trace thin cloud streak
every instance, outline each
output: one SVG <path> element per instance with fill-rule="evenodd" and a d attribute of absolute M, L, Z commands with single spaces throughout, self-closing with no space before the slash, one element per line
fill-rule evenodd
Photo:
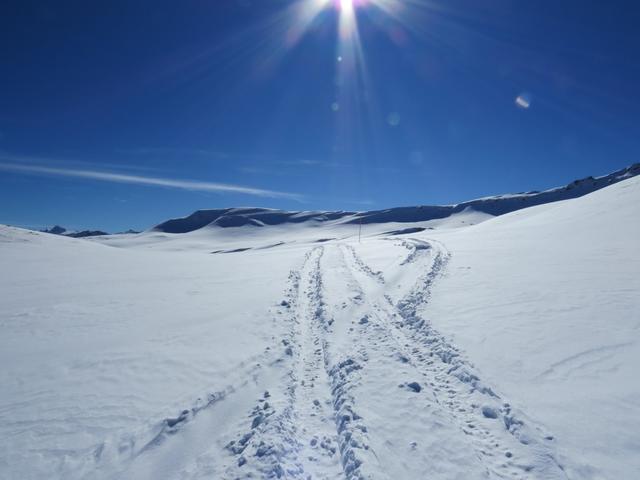
<path fill-rule="evenodd" d="M 304 159 L 299 160 L 290 160 L 292 161 L 283 160 L 276 162 L 279 165 L 289 166 L 312 167 L 339 168 L 347 168 L 353 165 L 338 162 Z"/>
<path fill-rule="evenodd" d="M 268 154 L 242 153 L 202 148 L 147 147 L 138 147 L 134 148 L 126 148 L 116 149 L 115 153 L 123 155 L 130 155 L 151 157 L 155 156 L 162 157 L 172 156 L 189 157 L 193 160 L 233 160 L 249 162 L 259 162 L 260 164 L 292 166 L 295 167 L 314 167 L 337 168 L 350 167 L 351 165 L 333 161 L 319 160 L 300 158 L 288 160 L 282 159 L 275 155 Z M 256 165 L 245 165 L 246 167 L 251 168 Z"/>
<path fill-rule="evenodd" d="M 194 191 L 199 191 L 219 193 L 232 193 L 274 198 L 286 198 L 300 201 L 303 197 L 298 194 L 268 190 L 239 185 L 191 180 L 174 179 L 134 175 L 100 171 L 77 169 L 70 169 L 0 162 L 0 170 L 9 171 L 19 173 L 39 175 L 50 175 L 75 178 L 81 178 L 116 183 L 132 184 L 172 188 Z"/>
<path fill-rule="evenodd" d="M 230 153 L 214 150 L 195 148 L 184 148 L 162 147 L 139 147 L 137 148 L 130 148 L 116 149 L 115 152 L 119 154 L 142 156 L 161 156 L 174 155 L 198 157 L 209 157 L 212 159 L 218 159 L 222 160 L 230 158 Z"/>

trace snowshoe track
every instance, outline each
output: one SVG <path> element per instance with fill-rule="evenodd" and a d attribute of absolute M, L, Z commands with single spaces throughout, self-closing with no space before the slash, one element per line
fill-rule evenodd
<path fill-rule="evenodd" d="M 290 323 L 290 335 L 282 342 L 291 364 L 282 402 L 268 402 L 274 391 L 257 400 L 256 405 L 249 414 L 245 431 L 226 446 L 236 460 L 226 471 L 226 478 L 253 478 L 256 471 L 263 478 L 341 479 L 354 480 L 364 479 L 360 471 L 362 461 L 356 450 L 366 444 L 365 435 L 366 429 L 354 409 L 349 387 L 357 376 L 360 366 L 354 359 L 348 358 L 335 362 L 330 358 L 328 337 L 331 331 L 331 319 L 326 316 L 322 281 L 321 262 L 325 247 L 319 246 L 308 252 L 300 270 L 291 272 L 285 298 L 281 305 Z"/>
<path fill-rule="evenodd" d="M 246 429 L 239 437 L 228 444 L 227 448 L 236 458 L 236 463 L 225 472 L 228 478 L 255 478 L 256 473 L 262 478 L 304 478 L 333 479 L 344 478 L 340 466 L 337 437 L 331 404 L 330 384 L 324 366 L 323 345 L 318 317 L 321 306 L 318 292 L 319 264 L 323 251 L 323 247 L 317 247 L 307 253 L 300 269 L 289 274 L 289 284 L 280 307 L 290 326 L 289 335 L 281 341 L 290 366 L 279 400 L 273 398 L 276 392 L 265 392 L 249 414 Z"/>
<path fill-rule="evenodd" d="M 429 301 L 433 284 L 443 272 L 450 256 L 443 246 L 435 242 L 421 242 L 418 249 L 414 249 L 415 243 L 411 242 L 409 255 L 402 265 L 416 261 L 423 256 L 415 252 L 429 252 L 425 273 L 407 295 L 395 304 L 387 295 L 382 302 L 372 301 L 378 323 L 396 342 L 404 361 L 414 366 L 421 374 L 437 403 L 447 411 L 451 419 L 470 440 L 490 478 L 546 479 L 553 478 L 567 478 L 562 468 L 558 463 L 553 452 L 553 436 L 528 425 L 520 414 L 516 414 L 510 404 L 501 400 L 492 388 L 483 383 L 472 365 L 457 348 L 438 332 L 419 314 L 419 310 Z M 354 247 L 342 246 L 346 263 L 362 292 L 367 291 L 362 285 L 378 283 L 379 279 L 358 255 Z M 503 425 L 497 429 L 490 422 L 499 422 Z"/>

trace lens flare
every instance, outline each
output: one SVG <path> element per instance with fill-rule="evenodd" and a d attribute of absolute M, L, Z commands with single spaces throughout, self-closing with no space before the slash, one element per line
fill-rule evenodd
<path fill-rule="evenodd" d="M 363 44 L 360 29 L 364 27 L 373 26 L 388 36 L 395 46 L 401 48 L 407 47 L 416 31 L 423 28 L 425 18 L 423 14 L 432 0 L 289 0 L 288 6 L 264 21 L 262 29 L 265 40 L 257 49 L 263 54 L 256 62 L 256 78 L 267 78 L 286 54 L 298 46 L 309 32 L 317 32 L 321 35 L 332 30 L 323 27 L 327 20 L 335 21 L 336 43 L 335 60 L 335 96 L 329 108 L 335 116 L 336 138 L 333 150 L 342 154 L 348 151 L 360 156 L 366 149 L 362 145 L 375 144 L 376 136 L 373 132 L 390 127 L 401 128 L 400 113 L 384 109 L 377 105 L 376 86 L 369 72 Z"/>

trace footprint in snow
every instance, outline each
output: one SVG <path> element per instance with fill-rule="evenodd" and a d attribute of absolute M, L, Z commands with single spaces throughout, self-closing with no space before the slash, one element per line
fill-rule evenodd
<path fill-rule="evenodd" d="M 418 393 L 422 390 L 422 386 L 417 382 L 409 382 L 411 383 L 407 383 L 401 384 L 398 386 L 401 388 L 406 388 L 416 393 Z"/>

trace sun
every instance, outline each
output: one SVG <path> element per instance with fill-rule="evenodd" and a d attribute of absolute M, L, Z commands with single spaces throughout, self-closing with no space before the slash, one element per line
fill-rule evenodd
<path fill-rule="evenodd" d="M 340 0 L 339 2 L 339 6 L 341 10 L 352 10 L 354 7 L 354 0 Z"/>
<path fill-rule="evenodd" d="M 357 17 L 359 12 L 371 8 L 380 10 L 388 14 L 393 14 L 400 3 L 409 0 L 295 0 L 289 7 L 284 17 L 291 23 L 286 29 L 286 47 L 291 48 L 297 44 L 305 34 L 314 24 L 317 18 L 325 11 L 329 9 L 335 10 L 338 20 L 338 33 L 341 43 L 347 39 L 356 37 L 358 33 Z M 410 0 L 414 2 L 423 0 Z"/>
<path fill-rule="evenodd" d="M 370 3 L 374 3 L 379 0 L 334 0 L 333 2 L 335 7 L 339 10 L 347 11 L 365 7 Z M 388 1 L 386 0 L 381 0 L 383 1 Z"/>

